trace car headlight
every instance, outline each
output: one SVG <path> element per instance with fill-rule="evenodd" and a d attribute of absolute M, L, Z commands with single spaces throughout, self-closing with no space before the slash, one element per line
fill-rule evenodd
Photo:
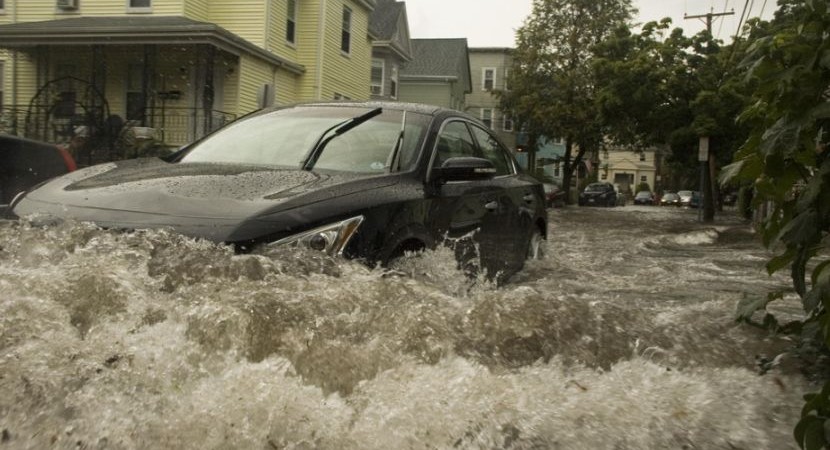
<path fill-rule="evenodd" d="M 340 256 L 364 219 L 365 218 L 361 215 L 338 222 L 319 227 L 314 229 L 293 235 L 268 245 L 299 245 L 316 250 L 322 251 L 332 256 Z"/>

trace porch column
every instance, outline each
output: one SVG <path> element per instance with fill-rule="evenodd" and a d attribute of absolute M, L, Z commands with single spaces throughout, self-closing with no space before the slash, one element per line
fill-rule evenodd
<path fill-rule="evenodd" d="M 142 84 L 142 102 L 143 108 L 141 120 L 141 125 L 145 127 L 150 126 L 148 122 L 148 116 L 154 115 L 155 99 L 155 95 L 152 94 L 155 92 L 155 80 L 156 52 L 157 46 L 148 44 L 144 46 Z"/>
<path fill-rule="evenodd" d="M 206 134 L 212 131 L 212 115 L 214 99 L 214 68 L 216 52 L 216 48 L 210 45 L 206 48 L 205 67 L 205 77 L 202 96 L 202 103 L 204 118 L 204 133 Z"/>
<path fill-rule="evenodd" d="M 103 46 L 99 45 L 94 45 L 92 49 L 91 68 L 90 72 L 91 76 L 91 84 L 94 90 L 97 91 L 102 99 L 106 98 L 105 88 L 106 84 L 107 69 L 106 64 L 106 59 Z M 93 95 L 90 99 L 90 109 L 97 112 L 104 120 L 103 113 L 103 104 L 99 105 L 97 96 Z"/>

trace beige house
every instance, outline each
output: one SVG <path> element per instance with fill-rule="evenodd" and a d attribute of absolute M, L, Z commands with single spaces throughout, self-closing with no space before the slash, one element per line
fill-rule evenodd
<path fill-rule="evenodd" d="M 264 106 L 319 99 L 369 99 L 372 43 L 369 32 L 369 18 L 376 0 L 0 0 L 0 132 L 15 133 L 54 142 L 67 141 L 80 131 L 91 134 L 122 123 L 151 134 L 171 146 L 189 142 L 235 118 Z"/>
<path fill-rule="evenodd" d="M 466 107 L 466 95 L 471 92 L 472 86 L 467 39 L 412 39 L 412 60 L 401 69 L 398 100 L 409 102 L 429 104 L 464 111 Z"/>
<path fill-rule="evenodd" d="M 650 189 L 654 192 L 657 170 L 656 152 L 653 148 L 635 152 L 631 150 L 621 149 L 607 149 L 599 152 L 599 165 L 596 169 L 598 180 L 611 182 L 623 192 L 632 192 L 641 183 L 647 183 Z"/>
<path fill-rule="evenodd" d="M 500 109 L 498 97 L 493 94 L 494 91 L 510 89 L 507 83 L 508 71 L 512 64 L 511 48 L 469 48 L 472 90 L 466 97 L 466 111 L 472 115 L 479 118 L 499 135 L 508 148 L 515 150 L 516 146 L 516 132 L 513 119 L 510 114 Z"/>

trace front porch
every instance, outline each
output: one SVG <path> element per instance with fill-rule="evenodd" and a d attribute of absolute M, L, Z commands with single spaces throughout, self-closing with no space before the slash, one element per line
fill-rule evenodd
<path fill-rule="evenodd" d="M 151 141 L 158 146 L 172 148 L 191 142 L 224 125 L 247 111 L 240 111 L 240 85 L 243 81 L 242 58 L 257 57 L 275 68 L 283 67 L 292 72 L 302 71 L 302 67 L 288 63 L 217 26 L 180 17 L 97 17 L 0 25 L 0 45 L 14 54 L 14 70 L 27 76 L 15 76 L 12 91 L 19 104 L 5 105 L 0 112 L 0 131 L 54 143 L 65 143 L 78 152 L 82 163 L 133 156 L 130 148 Z"/>

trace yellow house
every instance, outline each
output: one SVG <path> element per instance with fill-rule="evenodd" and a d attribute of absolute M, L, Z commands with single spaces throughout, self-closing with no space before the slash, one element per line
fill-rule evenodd
<path fill-rule="evenodd" d="M 111 134 L 113 129 L 132 129 L 139 135 L 150 133 L 167 145 L 180 145 L 193 140 L 239 116 L 265 106 L 313 100 L 369 98 L 372 44 L 367 26 L 376 0 L 0 0 L 0 132 L 18 134 L 53 142 L 67 142 L 79 134 Z"/>

